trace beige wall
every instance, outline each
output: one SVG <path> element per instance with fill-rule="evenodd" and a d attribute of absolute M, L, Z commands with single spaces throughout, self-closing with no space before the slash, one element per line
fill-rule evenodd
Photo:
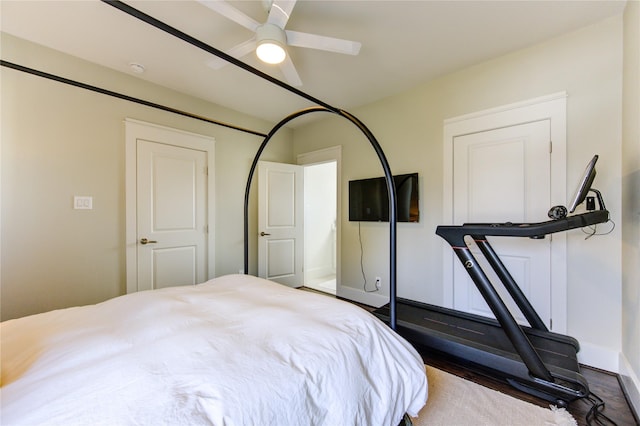
<path fill-rule="evenodd" d="M 623 381 L 635 383 L 635 393 L 629 385 L 629 394 L 636 408 L 636 412 L 640 412 L 640 329 L 640 1 L 628 1 L 624 16 L 624 58 L 622 160 L 622 254 L 622 317 L 623 325 L 622 346 L 623 352 L 622 363 Z"/>
<path fill-rule="evenodd" d="M 99 302 L 125 293 L 125 248 L 124 119 L 128 117 L 214 137 L 216 141 L 215 163 L 216 183 L 216 275 L 238 272 L 243 266 L 243 233 L 242 216 L 245 185 L 249 167 L 262 138 L 88 91 L 2 67 L 1 194 L 1 312 L 3 320 L 63 307 Z M 2 58 L 9 61 L 175 108 L 266 133 L 271 129 L 272 124 L 143 82 L 131 76 L 93 65 L 2 33 Z M 291 132 L 284 129 L 278 135 L 262 158 L 277 161 L 291 161 Z M 72 209 L 73 195 L 93 195 L 94 209 L 89 211 Z M 250 268 L 255 271 L 255 255 Z"/>
<path fill-rule="evenodd" d="M 393 174 L 419 171 L 421 190 L 421 220 L 419 224 L 398 224 L 398 296 L 438 304 L 443 303 L 442 276 L 442 241 L 433 233 L 442 220 L 443 178 L 443 121 L 448 118 L 563 91 L 567 91 L 568 137 L 567 159 L 568 198 L 587 161 L 595 153 L 599 154 L 597 186 L 603 193 L 613 220 L 620 224 L 621 204 L 621 186 L 622 17 L 615 17 L 555 39 L 439 78 L 404 93 L 353 111 L 373 132 L 386 152 Z M 583 352 L 596 364 L 616 370 L 621 343 L 620 329 L 621 325 L 621 233 L 617 228 L 611 234 L 586 240 L 579 229 L 568 234 L 568 331 L 583 343 Z M 366 142 L 356 131 L 333 118 L 323 122 L 310 124 L 294 131 L 294 151 L 298 153 L 338 144 L 343 144 L 343 205 L 348 206 L 347 180 L 382 175 L 373 151 L 365 147 Z M 362 224 L 365 270 L 368 277 L 380 276 L 388 283 L 388 228 L 386 224 Z M 362 290 L 359 256 L 358 224 L 349 222 L 345 210 L 342 219 L 342 286 L 350 286 L 349 294 Z M 545 212 L 551 206 L 540 206 Z"/>

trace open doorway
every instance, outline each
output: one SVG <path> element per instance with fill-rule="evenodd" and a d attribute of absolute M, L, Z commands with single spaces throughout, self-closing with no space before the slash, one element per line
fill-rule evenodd
<path fill-rule="evenodd" d="M 341 146 L 336 146 L 301 154 L 297 155 L 297 163 L 305 168 L 304 198 L 305 202 L 304 213 L 305 217 L 304 270 L 304 286 L 330 294 L 337 295 L 340 291 L 340 255 L 340 229 L 341 193 L 340 189 L 341 175 Z"/>
<path fill-rule="evenodd" d="M 305 195 L 304 210 L 304 285 L 309 288 L 336 295 L 336 257 L 337 235 L 337 161 L 330 161 L 324 163 L 304 165 L 304 191 Z"/>

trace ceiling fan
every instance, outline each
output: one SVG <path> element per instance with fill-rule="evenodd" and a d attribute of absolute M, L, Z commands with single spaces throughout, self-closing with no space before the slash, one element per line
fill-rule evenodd
<path fill-rule="evenodd" d="M 224 0 L 197 0 L 202 4 L 223 16 L 254 32 L 254 37 L 230 49 L 226 53 L 236 58 L 242 57 L 255 50 L 259 58 L 265 62 L 279 65 L 288 83 L 294 86 L 301 86 L 302 82 L 294 65 L 286 51 L 287 46 L 310 48 L 351 55 L 358 55 L 362 43 L 352 41 L 284 29 L 297 0 L 262 0 L 268 15 L 267 22 L 261 23 L 248 16 Z M 215 69 L 221 68 L 228 63 L 220 58 L 215 58 L 207 62 L 209 66 Z"/>

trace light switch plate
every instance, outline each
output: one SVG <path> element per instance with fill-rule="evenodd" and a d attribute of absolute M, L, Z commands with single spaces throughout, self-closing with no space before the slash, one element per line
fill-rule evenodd
<path fill-rule="evenodd" d="M 92 205 L 92 197 L 90 196 L 74 196 L 74 209 L 86 209 L 90 210 L 93 208 Z"/>

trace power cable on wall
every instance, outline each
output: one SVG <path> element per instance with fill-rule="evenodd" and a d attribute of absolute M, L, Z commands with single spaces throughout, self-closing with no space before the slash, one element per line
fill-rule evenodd
<path fill-rule="evenodd" d="M 376 287 L 375 289 L 371 290 L 367 289 L 367 279 L 365 274 L 363 260 L 364 256 L 364 252 L 362 240 L 361 229 L 361 222 L 358 222 L 358 233 L 360 248 L 360 262 L 361 272 L 363 280 L 363 289 L 366 293 L 377 292 L 378 288 Z"/>

